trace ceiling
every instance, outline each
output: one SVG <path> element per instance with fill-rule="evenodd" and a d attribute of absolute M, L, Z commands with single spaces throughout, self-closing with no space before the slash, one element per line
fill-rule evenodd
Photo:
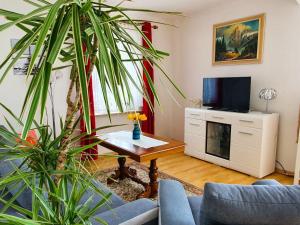
<path fill-rule="evenodd" d="M 198 11 L 202 9 L 211 5 L 212 5 L 225 0 L 132 0 L 128 1 L 128 0 L 121 5 L 124 6 L 135 8 L 143 8 L 156 10 L 167 11 L 172 11 L 187 12 Z M 113 4 L 117 4 L 121 2 L 121 0 L 107 0 L 107 2 Z"/>

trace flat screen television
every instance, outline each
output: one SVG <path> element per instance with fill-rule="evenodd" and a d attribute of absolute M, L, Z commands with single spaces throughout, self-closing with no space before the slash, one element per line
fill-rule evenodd
<path fill-rule="evenodd" d="M 203 85 L 203 105 L 211 108 L 209 109 L 228 111 L 241 112 L 245 112 L 245 113 L 249 111 L 250 103 L 251 81 L 251 77 L 228 77 L 224 78 L 204 78 Z"/>

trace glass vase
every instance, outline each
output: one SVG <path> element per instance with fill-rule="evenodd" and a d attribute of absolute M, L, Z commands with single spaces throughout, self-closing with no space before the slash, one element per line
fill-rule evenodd
<path fill-rule="evenodd" d="M 141 132 L 140 127 L 138 123 L 136 123 L 134 124 L 133 135 L 132 136 L 133 140 L 140 140 Z"/>

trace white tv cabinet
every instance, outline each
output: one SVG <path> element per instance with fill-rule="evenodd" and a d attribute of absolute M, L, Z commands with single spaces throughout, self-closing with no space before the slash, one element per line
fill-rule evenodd
<path fill-rule="evenodd" d="M 225 167 L 245 173 L 256 177 L 261 178 L 275 171 L 276 152 L 278 131 L 279 114 L 275 113 L 267 114 L 259 112 L 241 113 L 218 111 L 205 109 L 189 108 L 185 108 L 185 144 L 186 142 L 185 154 Z M 212 122 L 231 125 L 230 146 L 230 153 L 229 160 L 206 153 L 206 148 L 207 122 Z"/>

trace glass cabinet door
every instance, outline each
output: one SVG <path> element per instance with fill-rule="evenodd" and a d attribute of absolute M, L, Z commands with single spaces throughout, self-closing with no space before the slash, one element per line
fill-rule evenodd
<path fill-rule="evenodd" d="M 225 159 L 229 160 L 230 158 L 230 149 L 231 129 L 231 125 L 219 123 L 211 122 L 207 121 L 206 140 L 206 153 L 212 155 Z"/>

